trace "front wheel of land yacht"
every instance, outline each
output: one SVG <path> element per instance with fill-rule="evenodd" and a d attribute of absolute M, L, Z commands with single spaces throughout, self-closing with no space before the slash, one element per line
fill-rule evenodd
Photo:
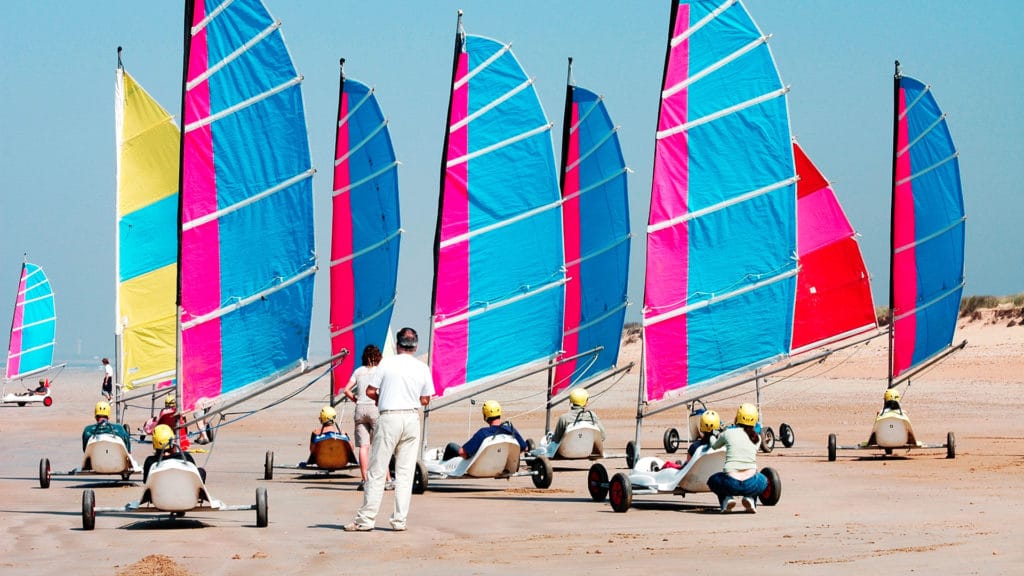
<path fill-rule="evenodd" d="M 772 452 L 775 446 L 775 442 L 776 438 L 773 429 L 770 427 L 765 427 L 762 431 L 760 448 L 762 452 L 768 453 Z"/>
<path fill-rule="evenodd" d="M 784 447 L 789 448 L 795 444 L 795 434 L 792 427 L 786 423 L 781 423 L 779 433 L 780 439 Z"/>
<path fill-rule="evenodd" d="M 93 530 L 95 526 L 95 494 L 93 490 L 89 489 L 83 491 L 82 504 L 82 513 L 83 529 L 89 531 Z"/>
<path fill-rule="evenodd" d="M 526 448 L 527 452 L 532 452 L 536 447 L 536 443 L 533 438 L 528 438 L 525 440 Z"/>
<path fill-rule="evenodd" d="M 628 511 L 631 505 L 632 497 L 632 488 L 630 479 L 625 473 L 617 473 L 611 480 L 609 487 L 609 499 L 612 507 L 615 512 L 624 513 Z"/>
<path fill-rule="evenodd" d="M 636 463 L 638 459 L 638 447 L 634 441 L 629 441 L 626 445 L 625 451 L 626 455 L 626 463 L 628 468 L 631 470 Z"/>
<path fill-rule="evenodd" d="M 954 459 L 956 456 L 956 446 L 954 433 L 950 431 L 947 434 L 947 441 L 946 446 L 947 450 L 946 459 Z"/>
<path fill-rule="evenodd" d="M 606 468 L 600 463 L 594 463 L 591 467 L 588 473 L 588 491 L 593 502 L 602 502 L 606 499 L 609 490 L 608 483 L 608 474 Z"/>
<path fill-rule="evenodd" d="M 412 490 L 412 494 L 423 494 L 426 490 L 428 486 L 428 475 L 426 465 L 421 461 L 417 461 L 414 471 Z"/>
<path fill-rule="evenodd" d="M 268 450 L 265 455 L 264 480 L 273 480 L 273 469 L 274 455 L 273 451 Z"/>
<path fill-rule="evenodd" d="M 44 489 L 49 488 L 51 479 L 51 468 L 49 458 L 42 458 L 39 463 L 39 481 L 40 487 Z"/>
<path fill-rule="evenodd" d="M 777 504 L 781 497 L 782 486 L 781 479 L 777 471 L 770 467 L 764 467 L 761 471 L 768 481 L 766 489 L 759 495 L 760 502 L 767 506 L 773 506 Z"/>
<path fill-rule="evenodd" d="M 828 437 L 828 461 L 832 462 L 836 460 L 837 446 L 837 438 L 834 433 L 830 433 Z"/>
<path fill-rule="evenodd" d="M 678 450 L 680 442 L 680 437 L 677 428 L 671 428 L 666 430 L 663 436 L 663 446 L 667 454 L 668 453 L 674 453 Z"/>
<path fill-rule="evenodd" d="M 53 402 L 53 401 L 52 397 L 48 396 L 43 399 L 43 406 L 48 407 L 52 406 Z"/>
<path fill-rule="evenodd" d="M 262 528 L 267 527 L 269 522 L 268 515 L 268 497 L 266 487 L 258 487 L 256 490 L 256 509 L 257 517 L 256 526 Z"/>
<path fill-rule="evenodd" d="M 530 467 L 533 472 L 532 481 L 536 488 L 545 489 L 549 488 L 553 479 L 553 468 L 547 457 L 543 456 L 539 456 L 530 461 Z"/>

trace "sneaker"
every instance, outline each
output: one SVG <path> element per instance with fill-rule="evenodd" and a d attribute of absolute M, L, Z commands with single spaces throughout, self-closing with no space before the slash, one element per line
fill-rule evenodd
<path fill-rule="evenodd" d="M 356 488 L 356 491 L 364 491 L 364 489 L 365 481 L 360 481 Z"/>
<path fill-rule="evenodd" d="M 737 503 L 737 498 L 729 498 L 723 503 L 720 509 L 720 513 L 724 513 L 731 512 L 735 507 Z"/>
<path fill-rule="evenodd" d="M 385 485 L 385 490 L 394 490 L 396 484 L 392 481 L 387 481 Z"/>
<path fill-rule="evenodd" d="M 303 469 L 307 468 L 308 467 L 308 463 L 306 461 L 302 461 L 298 463 L 298 468 Z"/>
<path fill-rule="evenodd" d="M 347 532 L 360 532 L 371 531 L 375 528 L 372 526 L 367 526 L 359 524 L 356 522 L 352 522 L 345 525 L 341 528 Z"/>
<path fill-rule="evenodd" d="M 742 503 L 744 507 L 748 513 L 756 513 L 756 504 L 753 498 L 749 497 L 742 497 Z"/>
<path fill-rule="evenodd" d="M 391 526 L 392 530 L 397 532 L 402 531 L 406 531 L 408 527 L 404 524 L 402 524 L 392 523 Z"/>

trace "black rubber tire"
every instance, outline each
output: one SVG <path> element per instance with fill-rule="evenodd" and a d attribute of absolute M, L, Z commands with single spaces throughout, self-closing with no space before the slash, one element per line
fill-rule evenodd
<path fill-rule="evenodd" d="M 129 470 L 121 473 L 121 477 L 122 481 L 126 482 L 129 481 L 132 472 Z"/>
<path fill-rule="evenodd" d="M 677 428 L 670 428 L 665 431 L 663 437 L 663 446 L 666 453 L 674 453 L 678 450 L 680 442 L 680 437 Z"/>
<path fill-rule="evenodd" d="M 427 490 L 428 484 L 428 474 L 426 466 L 423 462 L 418 460 L 414 469 L 412 492 L 414 494 L 422 494 Z"/>
<path fill-rule="evenodd" d="M 26 404 L 26 402 L 19 402 L 17 403 L 19 407 L 24 407 Z"/>
<path fill-rule="evenodd" d="M 535 487 L 541 489 L 546 489 L 550 487 L 553 479 L 553 468 L 550 462 L 546 456 L 538 456 L 530 461 L 530 469 L 534 472 L 531 478 Z"/>
<path fill-rule="evenodd" d="M 93 530 L 95 527 L 95 494 L 93 490 L 88 489 L 83 491 L 82 502 L 82 515 L 83 529 L 89 531 Z"/>
<path fill-rule="evenodd" d="M 828 461 L 832 462 L 836 460 L 837 452 L 837 439 L 836 434 L 830 433 L 828 437 Z"/>
<path fill-rule="evenodd" d="M 536 448 L 536 444 L 533 438 L 527 438 L 525 441 L 526 446 L 526 450 L 527 452 L 531 452 Z"/>
<path fill-rule="evenodd" d="M 782 445 L 787 448 L 791 448 L 795 443 L 795 433 L 792 427 L 786 423 L 780 423 L 779 435 Z"/>
<path fill-rule="evenodd" d="M 264 476 L 264 480 L 273 480 L 273 469 L 274 455 L 273 451 L 268 450 L 265 455 Z"/>
<path fill-rule="evenodd" d="M 41 488 L 45 489 L 49 488 L 51 481 L 51 468 L 49 458 L 44 458 L 40 460 L 39 467 L 39 483 Z"/>
<path fill-rule="evenodd" d="M 884 454 L 888 456 L 893 454 L 893 449 L 891 448 L 884 448 Z"/>
<path fill-rule="evenodd" d="M 621 513 L 627 512 L 631 506 L 632 498 L 632 488 L 630 479 L 625 473 L 617 473 L 611 480 L 609 486 L 609 500 L 614 511 Z"/>
<path fill-rule="evenodd" d="M 633 441 L 628 441 L 625 448 L 627 468 L 632 469 L 636 463 L 638 459 L 638 449 L 636 443 Z"/>
<path fill-rule="evenodd" d="M 256 522 L 256 526 L 260 528 L 267 527 L 269 523 L 268 512 L 268 495 L 266 487 L 257 487 L 256 492 L 256 514 L 257 518 Z"/>
<path fill-rule="evenodd" d="M 782 489 L 782 485 L 781 478 L 776 470 L 770 467 L 765 467 L 760 471 L 768 480 L 766 489 L 759 495 L 759 499 L 762 504 L 766 506 L 773 506 L 777 504 L 781 497 Z"/>
<path fill-rule="evenodd" d="M 609 490 L 609 479 L 607 469 L 600 463 L 594 463 L 589 470 L 587 478 L 588 482 L 588 491 L 593 502 L 603 502 L 607 497 Z"/>
<path fill-rule="evenodd" d="M 774 449 L 776 439 L 774 431 L 771 427 L 764 427 L 761 433 L 760 451 L 767 453 L 771 453 Z"/>
<path fill-rule="evenodd" d="M 951 431 L 947 433 L 947 441 L 946 446 L 947 450 L 946 457 L 948 459 L 955 459 L 956 455 L 956 443 L 954 433 Z"/>

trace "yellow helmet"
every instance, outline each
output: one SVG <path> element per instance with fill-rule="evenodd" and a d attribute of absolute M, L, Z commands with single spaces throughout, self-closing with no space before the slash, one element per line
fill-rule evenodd
<path fill-rule="evenodd" d="M 164 450 L 170 447 L 174 434 L 174 433 L 171 427 L 165 424 L 162 424 L 157 426 L 153 432 L 152 439 L 152 443 L 155 450 Z"/>
<path fill-rule="evenodd" d="M 321 424 L 325 425 L 329 423 L 334 422 L 337 416 L 336 410 L 332 406 L 327 405 L 322 408 L 319 414 L 319 420 Z"/>
<path fill-rule="evenodd" d="M 587 390 L 583 388 L 575 388 L 570 392 L 569 398 L 572 405 L 580 407 L 586 406 L 589 398 L 589 394 Z"/>
<path fill-rule="evenodd" d="M 483 418 L 486 420 L 501 417 L 501 405 L 497 401 L 489 400 L 484 403 L 482 409 Z"/>
<path fill-rule="evenodd" d="M 895 388 L 888 388 L 884 394 L 884 401 L 888 402 L 893 401 L 899 402 L 901 398 L 900 392 Z"/>
<path fill-rule="evenodd" d="M 172 407 L 176 406 L 176 400 L 174 394 L 167 394 L 169 395 L 165 396 L 164 403 L 165 401 L 165 407 Z"/>
<path fill-rule="evenodd" d="M 757 424 L 759 416 L 757 408 L 754 404 L 744 403 L 738 409 L 735 420 L 736 424 L 746 426 L 753 426 Z"/>
<path fill-rule="evenodd" d="M 701 414 L 699 428 L 701 433 L 708 433 L 713 432 L 720 427 L 720 418 L 716 411 L 711 410 L 707 410 Z"/>
<path fill-rule="evenodd" d="M 96 417 L 104 417 L 109 418 L 111 414 L 111 405 L 106 401 L 99 401 L 95 406 L 94 413 Z"/>

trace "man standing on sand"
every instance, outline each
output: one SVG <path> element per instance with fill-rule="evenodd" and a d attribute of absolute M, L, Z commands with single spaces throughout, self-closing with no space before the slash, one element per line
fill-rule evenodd
<path fill-rule="evenodd" d="M 373 531 L 383 495 L 387 470 L 391 457 L 395 457 L 394 511 L 390 519 L 392 530 L 404 532 L 412 492 L 413 476 L 420 446 L 420 407 L 427 406 L 434 389 L 429 367 L 414 356 L 418 346 L 418 337 L 414 329 L 406 327 L 397 333 L 397 354 L 381 360 L 367 386 L 367 395 L 377 402 L 380 414 L 372 441 L 367 479 L 364 488 L 363 503 L 357 512 L 355 520 L 343 526 L 343 531 Z"/>
<path fill-rule="evenodd" d="M 105 373 L 101 388 L 101 392 L 107 402 L 112 401 L 113 387 L 113 380 L 114 372 L 108 358 L 103 358 L 102 363 Z"/>

